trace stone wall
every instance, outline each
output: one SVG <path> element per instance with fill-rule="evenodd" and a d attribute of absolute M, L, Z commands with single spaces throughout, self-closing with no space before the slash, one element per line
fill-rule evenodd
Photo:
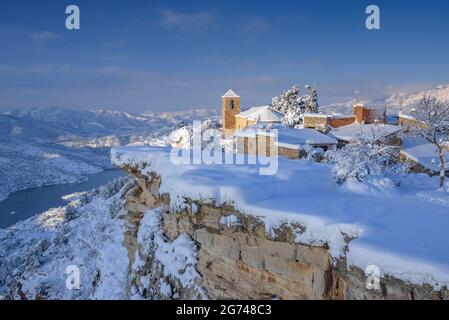
<path fill-rule="evenodd" d="M 344 126 L 349 125 L 355 122 L 355 116 L 351 116 L 347 117 L 332 117 L 329 121 L 329 125 L 333 128 L 338 128 Z"/>
<path fill-rule="evenodd" d="M 300 152 L 300 150 L 293 149 L 281 147 L 278 147 L 278 155 L 289 159 L 299 159 L 306 156 L 307 155 L 303 152 Z"/>
<path fill-rule="evenodd" d="M 231 134 L 235 131 L 236 127 L 236 122 L 235 115 L 239 114 L 240 112 L 240 98 L 236 97 L 223 97 L 222 100 L 222 125 L 225 136 Z M 233 103 L 235 107 L 231 108 L 231 107 L 231 103 Z"/>
<path fill-rule="evenodd" d="M 327 127 L 329 124 L 329 118 L 331 118 L 327 115 L 318 115 L 314 114 L 310 115 L 306 113 L 303 117 L 303 122 L 304 128 L 321 129 L 319 130 L 325 131 Z"/>
<path fill-rule="evenodd" d="M 274 139 L 267 136 L 256 135 L 256 137 L 237 137 L 237 152 L 241 154 L 257 155 L 274 157 L 278 156 L 285 157 L 291 159 L 299 159 L 306 155 L 298 150 L 284 147 L 273 147 Z"/>
<path fill-rule="evenodd" d="M 356 122 L 359 123 L 371 124 L 376 122 L 381 123 L 386 123 L 386 109 L 374 108 L 366 107 L 362 105 L 355 105 L 353 111 L 354 115 L 356 118 Z"/>
<path fill-rule="evenodd" d="M 186 203 L 185 209 L 177 212 L 170 210 L 170 194 L 159 194 L 160 178 L 154 174 L 142 177 L 137 168 L 125 167 L 126 171 L 136 178 L 139 186 L 127 207 L 134 211 L 131 216 L 138 217 L 135 211 L 143 213 L 145 207 L 163 206 L 163 227 L 167 238 L 173 240 L 181 234 L 188 234 L 197 243 L 199 250 L 197 270 L 201 275 L 200 285 L 210 299 L 391 299 L 449 299 L 449 293 L 447 289 L 436 291 L 428 285 L 417 286 L 392 277 L 381 278 L 379 290 L 366 290 L 366 277 L 363 271 L 356 267 L 348 266 L 345 259 L 334 261 L 329 254 L 327 246 L 314 246 L 295 243 L 295 232 L 303 232 L 305 228 L 300 225 L 284 225 L 270 234 L 266 234 L 264 223 L 253 215 L 243 214 L 231 206 L 217 206 L 213 202 L 207 203 L 185 199 Z M 141 273 L 132 280 L 138 284 L 141 277 L 151 277 L 153 286 L 153 298 L 164 298 L 158 292 L 158 278 L 161 274 L 160 267 L 151 257 L 146 257 L 147 264 Z M 173 283 L 179 293 L 178 298 L 198 298 L 202 296 L 196 292 L 180 287 L 180 283 Z M 233 224 L 224 224 L 220 222 L 222 217 L 236 216 Z M 139 249 L 131 246 L 130 250 L 139 251 Z M 135 244 L 129 238 L 128 243 Z"/>
<path fill-rule="evenodd" d="M 235 116 L 236 130 L 240 130 L 256 124 L 256 121 L 249 119 L 246 118 L 242 116 L 237 115 Z"/>

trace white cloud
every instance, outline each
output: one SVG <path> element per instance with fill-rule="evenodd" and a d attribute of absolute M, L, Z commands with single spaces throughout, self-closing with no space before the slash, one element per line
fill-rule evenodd
<path fill-rule="evenodd" d="M 187 28 L 196 27 L 200 27 L 212 24 L 215 22 L 215 16 L 212 14 L 207 12 L 189 13 L 178 12 L 171 10 L 163 10 L 161 13 L 161 21 L 160 21 L 162 25 L 168 27 L 182 28 L 189 27 Z"/>
<path fill-rule="evenodd" d="M 24 67 L 20 66 L 0 65 L 0 75 L 11 76 L 39 75 L 48 75 L 60 73 L 65 74 L 70 72 L 74 70 L 70 64 L 41 64 L 39 65 L 26 66 Z"/>
<path fill-rule="evenodd" d="M 245 20 L 242 24 L 242 28 L 243 32 L 248 33 L 254 33 L 261 32 L 267 29 L 269 25 L 267 21 L 263 18 L 258 16 L 252 16 Z"/>
<path fill-rule="evenodd" d="M 34 31 L 29 34 L 30 39 L 37 42 L 42 42 L 49 41 L 57 39 L 61 37 L 62 36 L 56 33 L 44 30 L 45 31 Z"/>

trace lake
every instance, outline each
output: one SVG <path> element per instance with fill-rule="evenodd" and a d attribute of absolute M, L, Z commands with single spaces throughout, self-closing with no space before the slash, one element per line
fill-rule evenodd
<path fill-rule="evenodd" d="M 47 211 L 48 209 L 66 205 L 68 202 L 62 199 L 63 196 L 77 192 L 88 191 L 105 184 L 119 177 L 125 176 L 124 172 L 118 169 L 107 170 L 94 174 L 88 176 L 88 180 L 84 182 L 75 184 L 63 184 L 47 186 L 20 191 L 10 194 L 6 200 L 0 202 L 0 228 L 6 228 L 14 224 L 19 221 L 27 219 L 37 214 Z"/>

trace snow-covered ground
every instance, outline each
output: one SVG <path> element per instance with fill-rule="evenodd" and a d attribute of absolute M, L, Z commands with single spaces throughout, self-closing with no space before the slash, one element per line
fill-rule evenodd
<path fill-rule="evenodd" d="M 174 288 L 164 278 L 168 277 L 172 280 L 178 280 L 183 288 L 192 288 L 199 292 L 203 298 L 207 297 L 202 288 L 197 285 L 197 280 L 202 279 L 196 269 L 198 249 L 194 241 L 187 234 L 182 234 L 171 242 L 167 241 L 164 234 L 162 222 L 162 208 L 155 208 L 147 211 L 140 222 L 139 230 L 137 234 L 137 240 L 141 247 L 145 255 L 153 255 L 163 268 L 163 276 L 160 280 L 161 295 L 167 298 L 172 298 L 176 293 Z M 140 278 L 140 286 L 134 290 L 135 292 L 131 298 L 134 299 L 142 299 L 145 291 L 150 298 L 154 293 L 154 288 L 152 288 L 147 278 L 152 275 L 148 275 Z M 145 264 L 136 251 L 136 259 L 132 267 L 133 274 L 131 276 L 140 270 Z"/>
<path fill-rule="evenodd" d="M 428 283 L 437 288 L 449 284 L 449 209 L 449 184 L 444 191 L 435 191 L 438 181 L 425 175 L 416 174 L 397 176 L 400 186 L 393 182 L 387 177 L 372 177 L 363 184 L 356 182 L 347 182 L 341 187 L 333 180 L 330 165 L 302 160 L 289 160 L 280 158 L 278 172 L 272 176 L 259 176 L 259 165 L 175 165 L 170 160 L 170 150 L 166 148 L 132 146 L 112 149 L 112 160 L 116 165 L 133 164 L 138 166 L 144 163 L 150 164 L 141 170 L 143 174 L 154 171 L 162 176 L 161 192 L 170 192 L 173 207 L 185 207 L 183 197 L 205 201 L 213 199 L 218 203 L 230 203 L 241 212 L 258 216 L 265 221 L 267 233 L 283 223 L 297 222 L 306 228 L 304 232 L 298 231 L 297 242 L 309 244 L 328 244 L 332 255 L 337 258 L 344 254 L 345 236 L 357 237 L 349 243 L 348 261 L 364 269 L 369 265 L 377 265 L 383 274 L 388 274 L 417 284 Z"/>
<path fill-rule="evenodd" d="M 194 110 L 178 112 L 148 112 L 141 115 L 132 115 L 126 112 L 108 111 L 80 111 L 55 108 L 33 108 L 35 109 L 16 110 L 0 114 L 0 188 L 0 201 L 5 199 L 10 193 L 21 190 L 46 185 L 81 182 L 87 179 L 87 175 L 98 172 L 110 167 L 109 152 L 111 147 L 133 143 L 167 145 L 169 141 L 169 135 L 175 129 L 190 123 L 195 119 L 204 119 L 216 114 L 214 110 Z"/>
<path fill-rule="evenodd" d="M 2 297 L 36 299 L 42 298 L 49 299 L 126 299 L 128 276 L 128 253 L 123 244 L 125 221 L 120 218 L 125 214 L 124 207 L 126 193 L 134 185 L 129 178 L 121 178 L 95 190 L 74 197 L 72 202 L 64 207 L 52 209 L 28 220 L 20 222 L 7 229 L 0 229 L 0 294 Z M 73 266 L 78 267 L 80 278 L 80 290 L 69 290 L 66 286 L 66 281 L 69 277 L 66 271 L 73 272 Z"/>
<path fill-rule="evenodd" d="M 121 179 L 93 191 L 67 195 L 62 198 L 70 202 L 67 206 L 51 209 L 30 219 L 20 222 L 6 229 L 0 229 L 0 297 L 36 299 L 129 299 L 129 267 L 128 253 L 122 242 L 126 226 L 123 218 L 126 192 L 134 185 L 129 179 Z M 85 181 L 88 174 L 93 174 L 111 166 L 109 155 L 110 147 L 129 143 L 159 145 L 172 145 L 174 137 L 191 141 L 191 121 L 210 117 L 215 111 L 199 110 L 169 113 L 148 113 L 137 116 L 122 112 L 104 111 L 75 111 L 60 109 L 32 109 L 25 111 L 15 111 L 0 115 L 0 201 L 14 191 L 46 185 Z M 141 235 L 150 228 L 160 236 L 152 244 L 157 250 L 156 258 L 166 267 L 167 275 L 179 276 L 183 282 L 194 280 L 196 252 L 193 242 L 184 236 L 173 243 L 164 241 L 161 231 L 148 224 L 151 214 L 143 220 Z M 71 266 L 75 266 L 80 270 L 81 286 L 79 290 L 67 290 L 66 283 Z M 178 265 L 182 260 L 185 265 L 185 275 L 174 274 L 169 266 Z M 161 286 L 169 297 L 172 290 L 167 282 Z"/>
<path fill-rule="evenodd" d="M 110 167 L 107 156 L 108 149 L 70 149 L 59 146 L 55 144 L 40 145 L 28 143 L 19 143 L 0 143 L 0 173 L 1 177 L 0 186 L 0 201 L 5 199 L 11 193 L 20 190 L 48 185 L 68 183 L 78 183 L 86 180 L 88 175 L 102 171 L 105 168 Z"/>

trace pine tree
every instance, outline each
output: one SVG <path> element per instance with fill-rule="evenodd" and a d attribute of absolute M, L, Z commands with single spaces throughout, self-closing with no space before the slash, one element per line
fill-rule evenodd
<path fill-rule="evenodd" d="M 299 86 L 295 85 L 290 89 L 285 91 L 279 96 L 272 99 L 271 107 L 276 110 L 281 112 L 285 115 L 283 119 L 283 123 L 288 126 L 298 128 L 302 126 L 303 120 L 303 115 L 306 113 L 315 113 L 319 112 L 318 97 L 316 88 L 311 86 L 304 86 L 309 91 L 309 95 L 299 96 Z"/>

